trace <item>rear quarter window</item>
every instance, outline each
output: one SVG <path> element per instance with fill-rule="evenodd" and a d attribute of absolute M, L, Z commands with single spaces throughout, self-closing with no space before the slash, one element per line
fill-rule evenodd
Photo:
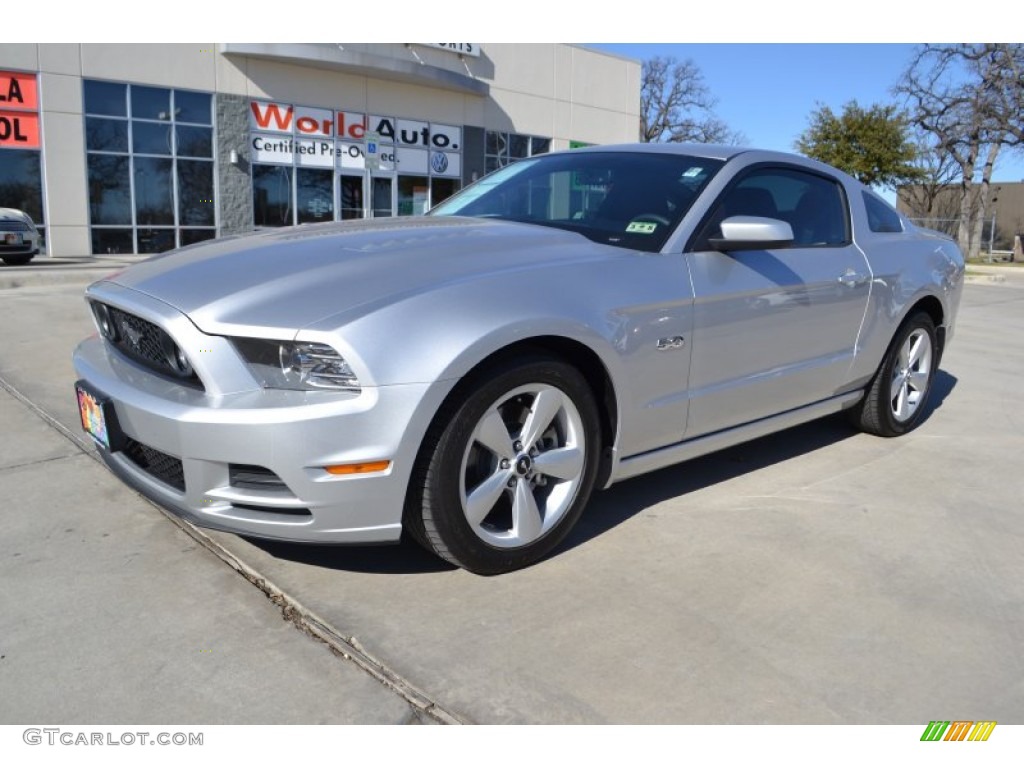
<path fill-rule="evenodd" d="M 867 192 L 862 193 L 865 206 L 869 228 L 872 232 L 881 233 L 899 233 L 904 231 L 902 221 L 898 213 L 882 200 Z"/>

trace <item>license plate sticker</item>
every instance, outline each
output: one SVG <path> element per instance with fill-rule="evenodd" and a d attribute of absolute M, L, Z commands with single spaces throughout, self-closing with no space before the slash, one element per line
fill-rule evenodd
<path fill-rule="evenodd" d="M 101 397 L 85 388 L 82 384 L 76 382 L 76 393 L 81 424 L 84 430 L 97 443 L 108 451 L 116 450 L 114 435 L 116 434 L 112 405 L 108 399 Z"/>

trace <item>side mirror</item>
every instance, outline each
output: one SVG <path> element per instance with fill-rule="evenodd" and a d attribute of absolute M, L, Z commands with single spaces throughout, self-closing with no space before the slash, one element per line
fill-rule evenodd
<path fill-rule="evenodd" d="M 791 224 L 780 220 L 754 216 L 733 216 L 723 220 L 721 224 L 722 238 L 708 238 L 708 244 L 712 249 L 723 252 L 745 250 L 758 250 L 782 248 L 792 245 L 794 238 Z"/>

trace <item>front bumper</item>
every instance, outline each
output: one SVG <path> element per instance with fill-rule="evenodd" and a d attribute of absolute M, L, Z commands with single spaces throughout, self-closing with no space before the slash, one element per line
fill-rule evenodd
<path fill-rule="evenodd" d="M 7 255 L 35 255 L 39 253 L 39 240 L 38 235 L 22 232 L 16 232 L 8 233 L 0 228 L 0 257 Z M 20 243 L 8 242 L 7 236 L 9 233 L 19 237 Z"/>
<path fill-rule="evenodd" d="M 91 389 L 111 399 L 120 428 L 128 438 L 179 463 L 183 490 L 131 459 L 128 452 L 98 449 L 103 459 L 120 478 L 162 506 L 202 526 L 260 538 L 321 543 L 377 543 L 398 541 L 406 489 L 419 442 L 435 409 L 435 386 L 416 384 L 365 388 L 358 394 L 253 389 L 248 391 L 214 395 L 162 378 L 121 355 L 97 336 L 80 343 L 74 354 L 74 368 Z M 322 468 L 329 465 L 390 460 L 386 471 L 350 476 L 331 475 Z M 238 466 L 263 468 L 281 481 L 269 488 L 235 482 Z"/>

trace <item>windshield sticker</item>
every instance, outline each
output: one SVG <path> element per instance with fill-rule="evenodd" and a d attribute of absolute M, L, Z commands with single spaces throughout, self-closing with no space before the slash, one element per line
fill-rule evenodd
<path fill-rule="evenodd" d="M 657 224 L 653 222 L 647 222 L 635 221 L 628 224 L 625 232 L 632 233 L 653 234 L 657 227 Z"/>

